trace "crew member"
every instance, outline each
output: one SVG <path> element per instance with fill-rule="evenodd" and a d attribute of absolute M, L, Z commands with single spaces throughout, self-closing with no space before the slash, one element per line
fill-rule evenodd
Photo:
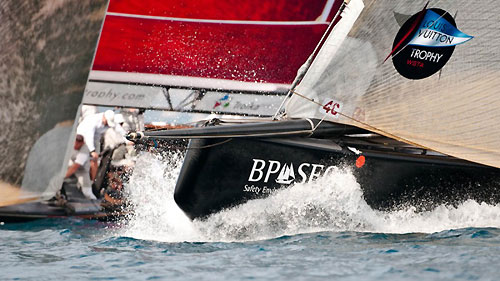
<path fill-rule="evenodd" d="M 77 183 L 78 187 L 87 198 L 92 199 L 96 199 L 96 198 L 92 191 L 91 182 L 89 174 L 89 151 L 87 147 L 84 142 L 84 136 L 77 134 L 74 145 L 69 162 L 68 168 L 66 173 L 65 178 L 68 178 L 74 175 L 77 179 Z"/>
<path fill-rule="evenodd" d="M 98 113 L 88 116 L 78 125 L 77 130 L 77 134 L 83 135 L 86 144 L 90 152 L 91 159 L 90 166 L 90 177 L 93 182 L 96 178 L 98 167 L 98 157 L 99 145 L 100 139 L 103 133 L 108 129 L 115 126 L 114 119 L 114 113 L 112 110 L 108 110 L 103 113 Z"/>

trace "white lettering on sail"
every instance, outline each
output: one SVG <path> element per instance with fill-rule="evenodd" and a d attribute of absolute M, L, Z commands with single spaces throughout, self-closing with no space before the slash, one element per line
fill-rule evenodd
<path fill-rule="evenodd" d="M 413 48 L 412 50 L 411 57 L 432 62 L 439 62 L 443 55 L 444 54 L 440 54 L 428 51 L 417 49 Z"/>

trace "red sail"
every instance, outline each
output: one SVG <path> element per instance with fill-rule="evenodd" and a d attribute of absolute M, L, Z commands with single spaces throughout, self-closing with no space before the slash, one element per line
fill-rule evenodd
<path fill-rule="evenodd" d="M 232 1 L 198 0 L 171 1 L 135 0 L 111 0 L 94 61 L 93 70 L 110 72 L 155 74 L 222 79 L 249 82 L 288 84 L 292 82 L 298 69 L 306 60 L 320 39 L 329 21 L 337 11 L 341 1 L 332 2 L 327 0 L 316 1 L 304 0 L 287 1 L 283 0 Z"/>

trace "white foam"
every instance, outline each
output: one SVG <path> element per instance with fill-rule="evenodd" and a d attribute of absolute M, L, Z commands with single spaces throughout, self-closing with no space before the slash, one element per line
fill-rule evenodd
<path fill-rule="evenodd" d="M 148 153 L 144 153 L 138 159 L 134 171 L 126 188 L 128 192 L 128 199 L 131 203 L 135 213 L 130 217 L 126 227 L 125 235 L 139 239 L 169 241 L 195 241 L 198 237 L 192 223 L 177 206 L 173 199 L 173 193 L 177 177 L 183 160 L 181 154 L 172 152 L 162 155 L 155 155 Z"/>
<path fill-rule="evenodd" d="M 203 221 L 190 221 L 173 201 L 173 192 L 182 161 L 180 154 L 170 153 L 162 157 L 145 154 L 140 157 L 128 187 L 130 191 L 129 197 L 135 208 L 135 215 L 131 218 L 124 235 L 140 239 L 174 242 L 189 241 L 242 241 L 266 239 L 282 236 L 321 231 L 345 231 L 395 233 L 409 233 L 420 232 L 431 233 L 451 229 L 470 227 L 500 227 L 500 205 L 480 204 L 474 201 L 467 201 L 457 207 L 441 206 L 429 212 L 418 212 L 412 207 L 397 211 L 387 212 L 373 210 L 363 199 L 362 190 L 349 169 L 337 168 L 330 174 L 312 183 L 299 184 L 280 191 L 265 199 L 253 200 L 245 204 L 215 214 Z"/>

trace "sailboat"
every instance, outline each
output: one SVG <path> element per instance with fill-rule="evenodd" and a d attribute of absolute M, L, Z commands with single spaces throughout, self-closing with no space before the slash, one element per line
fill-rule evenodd
<path fill-rule="evenodd" d="M 175 189 L 174 199 L 190 219 L 202 219 L 214 213 L 254 199 L 270 196 L 262 190 L 276 190 L 295 184 L 311 182 L 340 168 L 351 170 L 363 191 L 366 202 L 375 209 L 388 210 L 411 204 L 423 211 L 441 204 L 455 204 L 471 199 L 492 204 L 500 203 L 500 94 L 500 67 L 498 50 L 500 23 L 496 20 L 500 7 L 491 1 L 479 2 L 448 0 L 432 1 L 412 0 L 398 1 L 348 0 L 335 2 L 338 6 L 334 17 L 320 42 L 300 71 L 289 89 L 287 97 L 271 121 L 246 124 L 233 124 L 221 122 L 214 126 L 180 130 L 131 133 L 129 138 L 139 142 L 150 139 L 187 138 L 191 139 Z"/>

